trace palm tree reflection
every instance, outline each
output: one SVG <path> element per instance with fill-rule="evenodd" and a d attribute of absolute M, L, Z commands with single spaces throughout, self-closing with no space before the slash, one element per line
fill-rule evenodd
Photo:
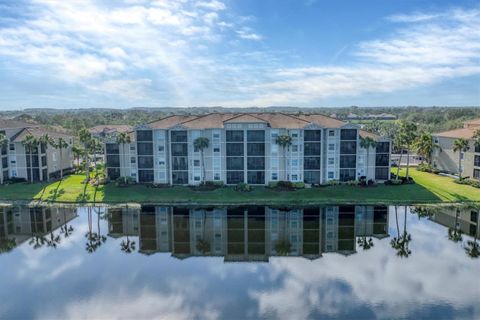
<path fill-rule="evenodd" d="M 390 243 L 393 249 L 397 250 L 397 256 L 404 258 L 408 258 L 412 253 L 409 248 L 409 244 L 412 239 L 411 236 L 407 231 L 407 206 L 404 206 L 404 229 L 402 234 L 400 236 L 400 230 L 398 220 L 398 209 L 395 205 L 395 213 L 397 232 L 397 236 L 392 239 Z"/>
<path fill-rule="evenodd" d="M 87 240 L 86 245 L 86 250 L 88 253 L 92 253 L 96 251 L 102 244 L 106 242 L 107 237 L 101 234 L 100 224 L 101 212 L 96 209 L 97 208 L 88 207 L 87 211 L 88 219 L 88 226 L 89 228 L 85 236 Z M 93 232 L 93 219 L 92 210 L 94 210 L 97 215 L 97 232 Z"/>

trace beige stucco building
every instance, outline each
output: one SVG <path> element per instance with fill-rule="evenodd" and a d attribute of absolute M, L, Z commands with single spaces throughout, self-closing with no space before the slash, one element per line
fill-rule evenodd
<path fill-rule="evenodd" d="M 48 179 L 60 176 L 61 168 L 66 174 L 73 166 L 73 155 L 72 151 L 73 141 L 73 136 L 45 128 L 41 126 L 10 120 L 0 120 L 0 133 L 5 134 L 7 139 L 7 143 L 0 147 L 0 184 L 12 178 L 23 178 L 27 180 L 40 181 L 47 181 Z M 39 144 L 33 151 L 31 155 L 26 151 L 22 142 L 26 137 L 30 135 L 38 139 L 46 134 L 54 140 L 62 138 L 67 142 L 68 146 L 61 151 L 50 145 Z M 33 179 L 30 178 L 33 173 Z"/>
<path fill-rule="evenodd" d="M 480 179 L 480 146 L 475 144 L 473 137 L 476 131 L 480 129 L 480 119 L 465 122 L 463 128 L 437 133 L 433 134 L 433 138 L 436 148 L 434 149 L 432 158 L 433 166 L 441 170 L 454 174 L 459 174 L 459 157 L 462 156 L 462 176 L 467 176 L 476 179 Z M 467 152 L 461 153 L 453 151 L 453 145 L 455 140 L 461 138 L 469 140 L 470 148 Z"/>

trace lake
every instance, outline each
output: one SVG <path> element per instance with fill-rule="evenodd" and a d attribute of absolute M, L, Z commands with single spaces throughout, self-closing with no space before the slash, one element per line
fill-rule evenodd
<path fill-rule="evenodd" d="M 15 206 L 0 208 L 0 319 L 136 318 L 215 319 L 277 318 L 284 319 L 406 319 L 480 319 L 480 267 L 478 235 L 480 231 L 478 208 L 466 206 L 423 207 L 385 206 L 257 207 L 174 207 L 144 205 L 112 208 L 98 207 L 37 207 Z"/>

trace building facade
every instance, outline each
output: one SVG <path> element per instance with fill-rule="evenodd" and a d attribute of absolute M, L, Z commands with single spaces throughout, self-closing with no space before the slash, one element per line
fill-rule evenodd
<path fill-rule="evenodd" d="M 332 206 L 286 209 L 256 206 L 217 208 L 198 208 L 155 206 L 142 206 L 142 208 L 108 208 L 109 236 L 116 238 L 128 236 L 138 237 L 139 251 L 144 254 L 171 253 L 175 258 L 183 259 L 194 256 L 213 256 L 224 257 L 224 262 L 257 261 L 269 261 L 270 256 L 296 256 L 312 259 L 320 258 L 324 253 L 339 253 L 345 255 L 354 254 L 357 250 L 357 241 L 359 237 L 371 237 L 382 239 L 388 236 L 388 208 L 384 206 Z"/>
<path fill-rule="evenodd" d="M 308 184 L 320 184 L 333 180 L 347 181 L 367 177 L 374 180 L 388 180 L 390 176 L 390 140 L 360 130 L 358 126 L 321 115 L 290 115 L 279 113 L 225 114 L 215 113 L 201 116 L 171 116 L 146 124 L 137 126 L 131 134 L 132 144 L 118 145 L 114 139 L 105 142 L 105 148 L 107 172 L 110 180 L 129 175 L 139 183 L 148 183 L 182 185 L 194 185 L 206 181 L 222 181 L 226 184 L 233 185 L 243 182 L 254 185 L 265 185 L 273 181 L 281 181 L 304 182 Z M 369 136 L 377 141 L 377 147 L 366 150 L 360 147 L 361 138 Z M 208 138 L 209 144 L 203 151 L 194 149 L 194 141 L 200 137 Z M 291 138 L 291 145 L 284 148 L 276 143 L 277 137 L 287 135 Z"/>
<path fill-rule="evenodd" d="M 73 166 L 73 154 L 71 149 L 73 145 L 73 136 L 66 134 L 48 130 L 42 127 L 15 121 L 7 120 L 0 120 L 0 134 L 4 134 L 8 141 L 0 147 L 0 184 L 12 178 L 22 178 L 28 181 L 46 181 L 51 178 L 59 177 L 61 168 L 66 174 Z M 22 142 L 27 136 L 32 136 L 38 139 L 47 134 L 51 138 L 55 140 L 61 137 L 67 142 L 68 146 L 60 151 L 52 146 L 39 143 L 31 152 L 27 151 Z"/>
<path fill-rule="evenodd" d="M 459 174 L 459 157 L 462 157 L 462 176 L 467 176 L 474 179 L 480 180 L 480 145 L 476 144 L 474 140 L 474 135 L 477 130 L 480 131 L 480 119 L 464 122 L 464 127 L 459 129 L 432 134 L 433 136 L 435 147 L 432 156 L 432 162 L 434 167 L 453 174 Z M 468 139 L 470 149 L 466 152 L 454 152 L 453 149 L 454 141 L 459 138 Z"/>

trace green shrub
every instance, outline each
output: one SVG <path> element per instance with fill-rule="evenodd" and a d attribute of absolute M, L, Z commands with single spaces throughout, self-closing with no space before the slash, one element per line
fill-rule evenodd
<path fill-rule="evenodd" d="M 478 181 L 468 178 L 463 178 L 461 179 L 455 179 L 454 182 L 458 184 L 467 185 L 469 185 L 476 188 L 480 188 L 480 181 Z"/>
<path fill-rule="evenodd" d="M 242 192 L 249 192 L 253 190 L 253 188 L 249 185 L 246 183 L 238 183 L 234 188 L 235 191 Z"/>
<path fill-rule="evenodd" d="M 133 177 L 129 176 L 123 176 L 125 177 L 120 177 L 115 180 L 115 184 L 118 186 L 123 186 L 132 185 L 136 183 L 135 179 Z"/>
<path fill-rule="evenodd" d="M 327 182 L 327 185 L 336 186 L 334 185 L 339 185 L 341 184 L 339 180 L 331 180 Z"/>
<path fill-rule="evenodd" d="M 305 183 L 303 182 L 297 182 L 293 184 L 295 189 L 304 189 L 305 187 Z"/>

